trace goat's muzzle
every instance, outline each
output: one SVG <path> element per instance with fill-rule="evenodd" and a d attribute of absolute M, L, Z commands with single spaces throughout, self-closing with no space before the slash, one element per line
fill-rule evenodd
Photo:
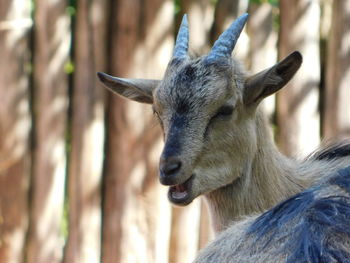
<path fill-rule="evenodd" d="M 180 205 L 186 205 L 190 203 L 193 199 L 192 188 L 192 181 L 195 175 L 191 174 L 187 175 L 185 173 L 185 166 L 179 157 L 172 156 L 170 157 L 161 157 L 159 167 L 159 176 L 160 182 L 164 185 L 170 186 L 168 193 L 168 197 L 169 201 L 175 204 Z"/>
<path fill-rule="evenodd" d="M 192 202 L 194 198 L 194 197 L 192 189 L 192 183 L 195 176 L 196 175 L 192 174 L 191 177 L 184 182 L 180 184 L 174 185 L 170 187 L 168 193 L 168 197 L 169 201 L 177 205 L 186 205 Z"/>

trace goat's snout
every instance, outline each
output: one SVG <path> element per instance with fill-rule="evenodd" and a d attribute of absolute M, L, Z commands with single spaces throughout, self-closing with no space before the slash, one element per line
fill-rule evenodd
<path fill-rule="evenodd" d="M 180 171 L 182 164 L 181 160 L 177 157 L 169 157 L 167 158 L 162 158 L 161 157 L 159 166 L 160 174 L 160 182 L 165 185 L 172 185 L 176 184 L 176 177 L 175 175 Z"/>

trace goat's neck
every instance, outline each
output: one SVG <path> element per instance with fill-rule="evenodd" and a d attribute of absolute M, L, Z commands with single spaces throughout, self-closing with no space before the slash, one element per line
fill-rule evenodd
<path fill-rule="evenodd" d="M 233 183 L 212 192 L 206 195 L 206 199 L 208 204 L 215 232 L 222 231 L 234 221 L 239 219 L 245 216 L 260 213 L 291 195 L 300 191 L 303 187 L 295 175 L 297 165 L 291 160 L 281 154 L 277 149 L 273 141 L 266 123 L 260 113 L 257 117 L 258 149 L 249 168 L 240 175 L 233 175 L 233 179 L 238 177 Z"/>

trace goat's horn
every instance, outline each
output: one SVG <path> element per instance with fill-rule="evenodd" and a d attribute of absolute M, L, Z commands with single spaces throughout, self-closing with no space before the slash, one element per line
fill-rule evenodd
<path fill-rule="evenodd" d="M 187 56 L 188 45 L 189 41 L 189 33 L 187 17 L 186 13 L 183 17 L 179 31 L 177 35 L 176 41 L 173 54 L 173 58 L 183 58 Z"/>
<path fill-rule="evenodd" d="M 248 17 L 248 16 L 247 12 L 238 18 L 231 24 L 229 28 L 224 31 L 215 42 L 210 52 L 207 57 L 208 62 L 209 61 L 214 61 L 221 57 L 230 57 L 233 50 L 239 37 L 241 32 L 243 29 Z"/>

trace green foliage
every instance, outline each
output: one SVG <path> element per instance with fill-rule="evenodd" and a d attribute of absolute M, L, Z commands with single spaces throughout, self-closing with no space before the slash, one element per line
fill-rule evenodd
<path fill-rule="evenodd" d="M 70 16 L 75 16 L 76 12 L 76 10 L 75 6 L 67 6 L 66 9 L 66 13 Z"/>
<path fill-rule="evenodd" d="M 273 27 L 276 32 L 279 32 L 280 26 L 280 17 L 279 12 L 274 12 L 273 15 Z"/>
<path fill-rule="evenodd" d="M 180 0 L 174 0 L 174 9 L 175 15 L 178 15 L 180 13 L 181 9 L 181 4 Z"/>
<path fill-rule="evenodd" d="M 250 0 L 250 3 L 260 4 L 264 3 L 268 3 L 273 6 L 276 7 L 278 7 L 279 3 L 279 0 Z"/>
<path fill-rule="evenodd" d="M 69 230 L 68 215 L 69 211 L 68 203 L 67 194 L 66 192 L 65 197 L 63 212 L 63 215 L 61 219 L 60 228 L 60 233 L 64 240 L 67 240 L 68 238 Z"/>
<path fill-rule="evenodd" d="M 34 14 L 36 6 L 36 2 L 33 0 L 31 1 L 30 10 L 31 16 L 33 19 L 34 15 Z"/>
<path fill-rule="evenodd" d="M 64 66 L 64 70 L 66 74 L 70 74 L 74 73 L 75 67 L 74 68 L 74 63 L 70 60 L 66 62 Z"/>
<path fill-rule="evenodd" d="M 33 73 L 33 63 L 31 61 L 27 61 L 24 65 L 24 72 L 29 75 Z"/>

